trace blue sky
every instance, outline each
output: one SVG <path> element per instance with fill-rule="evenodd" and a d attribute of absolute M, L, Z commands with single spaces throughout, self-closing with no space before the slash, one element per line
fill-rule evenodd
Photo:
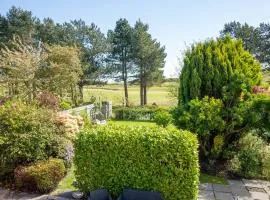
<path fill-rule="evenodd" d="M 32 11 L 34 15 L 40 18 L 50 17 L 57 22 L 62 22 L 80 18 L 84 20 L 89 24 L 93 22 L 101 28 L 102 32 L 107 33 L 107 29 L 113 29 L 116 21 L 120 18 L 126 18 L 132 26 L 139 18 L 144 22 L 149 23 L 151 35 L 166 46 L 167 57 L 166 61 L 165 72 L 166 76 L 175 75 L 176 69 L 179 65 L 178 58 L 181 59 L 183 51 L 187 48 L 185 47 L 196 41 L 204 40 L 208 38 L 218 36 L 219 32 L 223 27 L 225 23 L 236 20 L 243 23 L 245 22 L 256 27 L 260 22 L 270 22 L 270 0 L 177 0 L 45 0 L 0 0 L 0 13 L 5 14 L 12 5 Z"/>

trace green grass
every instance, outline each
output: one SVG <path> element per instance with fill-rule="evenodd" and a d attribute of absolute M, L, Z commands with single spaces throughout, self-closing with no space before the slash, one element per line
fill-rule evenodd
<path fill-rule="evenodd" d="M 114 106 L 115 105 L 123 105 L 124 94 L 123 85 L 121 84 L 107 84 L 109 85 L 99 86 L 95 86 L 93 85 L 84 87 L 84 101 L 89 101 L 89 100 L 93 95 L 96 99 L 96 101 L 111 100 Z M 176 105 L 178 101 L 174 98 L 170 97 L 169 88 L 168 89 L 168 84 L 164 84 L 160 86 L 154 86 L 149 88 L 147 97 L 148 99 L 148 104 L 150 105 L 154 103 L 161 106 L 169 106 Z M 135 106 L 140 104 L 140 90 L 138 85 L 133 85 L 128 87 L 129 101 L 131 105 L 135 105 Z"/>
<path fill-rule="evenodd" d="M 207 174 L 201 173 L 200 176 L 200 182 L 203 183 L 208 183 L 221 184 L 228 185 L 228 181 L 224 178 L 213 176 Z"/>
<path fill-rule="evenodd" d="M 62 179 L 58 185 L 57 189 L 52 192 L 52 194 L 57 194 L 70 190 L 75 190 L 75 187 L 73 185 L 74 179 L 75 181 L 74 166 L 72 166 L 68 171 L 66 176 Z"/>

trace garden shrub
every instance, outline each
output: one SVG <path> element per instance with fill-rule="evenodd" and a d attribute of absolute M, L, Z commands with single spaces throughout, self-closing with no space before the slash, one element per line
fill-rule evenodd
<path fill-rule="evenodd" d="M 239 175 L 246 178 L 262 178 L 270 180 L 270 146 L 268 146 L 264 143 L 262 139 L 257 136 L 250 133 L 240 140 L 239 145 L 240 150 L 239 151 L 231 161 L 231 169 Z"/>
<path fill-rule="evenodd" d="M 65 173 L 65 168 L 63 160 L 59 159 L 51 158 L 49 160 L 39 161 L 34 164 L 29 166 L 16 168 L 14 174 L 16 187 L 19 189 L 25 189 L 35 191 L 37 191 L 41 193 L 46 193 L 52 191 L 58 184 L 60 180 L 64 177 Z"/>
<path fill-rule="evenodd" d="M 250 149 L 244 149 L 240 151 L 238 155 L 238 158 L 240 162 L 239 175 L 240 175 L 247 178 L 252 178 L 259 177 L 261 173 L 261 165 L 260 154 L 256 150 Z"/>
<path fill-rule="evenodd" d="M 158 112 L 154 113 L 154 117 L 153 117 L 156 124 L 164 127 L 168 126 L 172 121 L 172 117 L 170 113 L 168 111 L 160 110 L 161 111 L 156 111 Z"/>
<path fill-rule="evenodd" d="M 70 103 L 66 101 L 65 102 L 64 100 L 60 102 L 59 106 L 61 110 L 67 110 L 72 109 L 72 107 Z"/>
<path fill-rule="evenodd" d="M 74 141 L 76 137 L 76 135 L 84 126 L 84 118 L 79 115 L 74 115 L 63 113 L 57 113 L 56 122 L 58 126 L 62 131 L 62 136 L 69 140 Z"/>
<path fill-rule="evenodd" d="M 48 91 L 44 91 L 39 94 L 38 94 L 37 98 L 36 98 L 39 103 L 40 106 L 55 110 L 58 110 L 59 108 L 59 100 L 57 96 L 56 96 L 52 93 Z"/>
<path fill-rule="evenodd" d="M 124 188 L 131 188 L 143 190 L 147 190 L 160 191 L 167 200 L 192 200 L 197 198 L 199 175 L 197 146 L 198 147 L 196 136 L 187 131 L 180 131 L 174 128 L 150 127 L 129 127 L 123 126 L 109 125 L 107 126 L 97 127 L 80 133 L 75 143 L 75 153 L 74 162 L 76 167 L 75 174 L 78 184 L 79 189 L 86 192 L 100 188 L 106 188 L 115 197 L 119 195 Z"/>
<path fill-rule="evenodd" d="M 268 180 L 270 180 L 270 147 L 269 145 L 265 147 L 262 155 L 262 176 Z"/>
<path fill-rule="evenodd" d="M 63 129 L 56 124 L 56 114 L 53 110 L 39 107 L 35 104 L 26 104 L 20 101 L 15 100 L 7 102 L 0 108 L 0 177 L 5 178 L 12 177 L 13 170 L 20 165 L 24 165 L 52 157 L 61 158 L 65 159 L 68 167 L 69 161 L 66 159 L 70 142 L 64 137 L 65 133 Z"/>

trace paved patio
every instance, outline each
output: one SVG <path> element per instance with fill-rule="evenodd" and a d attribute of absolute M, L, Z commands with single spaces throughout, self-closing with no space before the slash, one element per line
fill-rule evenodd
<path fill-rule="evenodd" d="M 270 198 L 270 182 L 258 180 L 251 180 L 244 179 L 240 180 L 229 180 L 229 185 L 223 185 L 206 183 L 200 184 L 200 189 L 199 196 L 198 200 L 269 200 Z"/>
<path fill-rule="evenodd" d="M 198 200 L 270 200 L 270 182 L 258 180 L 251 180 L 243 179 L 241 180 L 229 180 L 229 185 L 223 185 L 206 183 L 200 184 L 200 189 L 199 196 Z M 16 192 L 11 190 L 0 188 L 0 200 L 70 200 L 72 199 L 71 195 L 71 191 L 69 191 L 59 194 L 59 196 L 42 195 L 42 196 L 36 194 L 32 194 L 21 192 Z"/>

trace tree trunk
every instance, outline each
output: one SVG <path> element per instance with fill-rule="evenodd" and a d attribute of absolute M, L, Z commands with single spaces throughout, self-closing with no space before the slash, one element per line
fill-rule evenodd
<path fill-rule="evenodd" d="M 127 107 L 129 106 L 128 95 L 127 80 L 127 64 L 125 60 L 123 63 L 123 76 L 124 86 L 125 100 L 125 106 Z"/>
<path fill-rule="evenodd" d="M 129 105 L 128 98 L 128 94 L 127 81 L 125 77 L 124 81 L 124 85 L 125 99 L 125 106 L 128 107 Z"/>
<path fill-rule="evenodd" d="M 144 87 L 144 105 L 147 105 L 147 87 L 145 82 Z"/>
<path fill-rule="evenodd" d="M 140 105 L 143 106 L 144 104 L 144 92 L 143 83 L 142 70 L 140 72 Z"/>
<path fill-rule="evenodd" d="M 84 98 L 83 93 L 83 81 L 81 80 L 78 85 L 79 89 L 80 99 L 81 102 L 83 102 L 83 96 Z"/>

